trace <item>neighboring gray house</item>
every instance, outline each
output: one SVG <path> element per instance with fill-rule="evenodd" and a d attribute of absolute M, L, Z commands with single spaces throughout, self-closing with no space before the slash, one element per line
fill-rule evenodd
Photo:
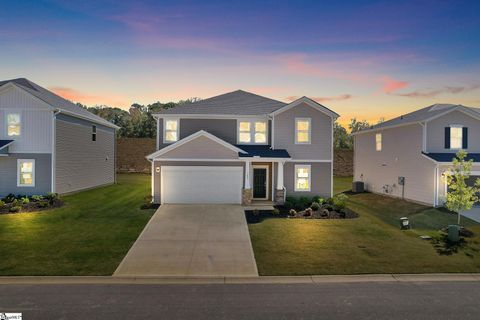
<path fill-rule="evenodd" d="M 446 178 L 452 161 L 459 149 L 464 149 L 469 153 L 468 158 L 474 160 L 472 171 L 472 180 L 480 176 L 480 113 L 480 109 L 450 104 L 436 104 L 419 110 L 382 123 L 354 134 L 354 179 L 365 183 L 366 189 L 372 192 L 399 197 L 434 206 L 443 205 L 447 193 Z"/>
<path fill-rule="evenodd" d="M 154 115 L 157 120 L 157 151 L 147 157 L 152 162 L 152 194 L 155 203 L 240 203 L 249 204 L 253 201 L 273 202 L 282 203 L 286 195 L 295 196 L 309 196 L 318 195 L 329 198 L 332 194 L 333 123 L 339 115 L 305 96 L 289 104 L 239 90 L 197 102 L 181 105 L 174 108 L 162 111 Z"/>
<path fill-rule="evenodd" d="M 24 195 L 45 194 L 49 192 L 66 193 L 108 184 L 115 183 L 115 131 L 118 127 L 24 78 L 0 81 L 0 197 L 10 193 Z"/>

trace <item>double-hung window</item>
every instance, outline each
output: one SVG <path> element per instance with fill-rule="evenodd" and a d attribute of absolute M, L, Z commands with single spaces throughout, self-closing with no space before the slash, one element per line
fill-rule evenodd
<path fill-rule="evenodd" d="M 97 127 L 94 125 L 92 125 L 92 134 L 91 138 L 93 142 L 94 140 L 94 143 L 97 139 Z"/>
<path fill-rule="evenodd" d="M 296 118 L 295 121 L 295 144 L 310 144 L 311 142 L 311 119 L 309 118 Z"/>
<path fill-rule="evenodd" d="M 252 121 L 248 120 L 240 120 L 238 123 L 238 143 L 243 144 L 267 144 L 267 124 L 266 120 L 256 120 Z"/>
<path fill-rule="evenodd" d="M 35 185 L 35 160 L 33 159 L 18 159 L 17 162 L 17 186 L 20 187 L 34 187 Z"/>
<path fill-rule="evenodd" d="M 462 149 L 463 145 L 463 127 L 461 126 L 451 126 L 450 129 L 450 148 L 453 149 Z"/>
<path fill-rule="evenodd" d="M 310 191 L 311 189 L 311 165 L 295 165 L 295 188 L 294 186 L 295 191 Z"/>
<path fill-rule="evenodd" d="M 20 113 L 7 113 L 6 117 L 7 125 L 7 136 L 12 137 L 21 135 L 21 117 Z"/>
<path fill-rule="evenodd" d="M 164 143 L 172 143 L 178 141 L 179 137 L 179 120 L 177 119 L 164 119 Z"/>

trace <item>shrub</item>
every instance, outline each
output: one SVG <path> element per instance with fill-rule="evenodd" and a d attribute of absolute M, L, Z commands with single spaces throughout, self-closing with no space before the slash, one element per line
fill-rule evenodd
<path fill-rule="evenodd" d="M 313 202 L 310 207 L 313 211 L 318 211 L 320 209 L 321 205 L 317 202 Z"/>
<path fill-rule="evenodd" d="M 24 198 L 23 196 L 20 200 L 21 203 L 23 204 L 27 204 L 31 201 L 30 200 L 26 195 Z"/>
<path fill-rule="evenodd" d="M 21 211 L 22 207 L 17 205 L 15 206 L 10 207 L 9 212 L 13 213 L 17 213 Z"/>
<path fill-rule="evenodd" d="M 294 204 L 290 201 L 285 201 L 284 206 L 287 210 L 289 210 L 293 208 L 294 206 Z"/>
<path fill-rule="evenodd" d="M 319 196 L 314 196 L 312 200 L 314 200 L 311 202 L 319 203 L 317 204 L 322 205 L 324 203 L 325 203 L 326 200 L 323 198 Z"/>
<path fill-rule="evenodd" d="M 274 208 L 274 210 L 272 212 L 273 215 L 279 215 L 280 214 L 280 210 L 276 208 Z"/>
<path fill-rule="evenodd" d="M 305 209 L 304 214 L 304 216 L 311 216 L 313 212 L 312 208 L 308 207 L 310 208 Z"/>
<path fill-rule="evenodd" d="M 252 213 L 254 216 L 258 216 L 260 213 L 260 211 L 258 209 L 254 209 L 253 211 L 252 209 Z"/>
<path fill-rule="evenodd" d="M 308 197 L 302 196 L 304 197 L 300 197 L 299 202 L 302 207 L 302 209 L 304 209 L 308 208 L 312 201 L 310 200 L 313 200 Z"/>
<path fill-rule="evenodd" d="M 290 209 L 289 214 L 291 216 L 295 216 L 297 213 L 295 209 Z"/>
<path fill-rule="evenodd" d="M 15 199 L 16 201 L 16 196 L 13 194 L 9 194 L 2 200 L 6 203 L 12 203 Z"/>
<path fill-rule="evenodd" d="M 48 201 L 39 201 L 38 203 L 38 207 L 41 208 L 46 208 L 50 205 Z"/>
<path fill-rule="evenodd" d="M 348 196 L 342 193 L 343 194 L 338 194 L 333 197 L 333 204 L 335 208 L 336 211 L 343 211 L 346 207 L 346 203 L 348 199 Z"/>
<path fill-rule="evenodd" d="M 32 197 L 31 195 L 31 200 L 35 202 L 38 202 L 43 200 L 43 196 L 39 195 L 33 195 Z"/>
<path fill-rule="evenodd" d="M 1 200 L 0 201 L 0 208 L 4 207 L 5 206 L 5 202 Z"/>
<path fill-rule="evenodd" d="M 49 192 L 44 198 L 51 204 L 52 204 L 58 200 L 59 198 L 59 197 L 58 193 L 53 193 Z"/>

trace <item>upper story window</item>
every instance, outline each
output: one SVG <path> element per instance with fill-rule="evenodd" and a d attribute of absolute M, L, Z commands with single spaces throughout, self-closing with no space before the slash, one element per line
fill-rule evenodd
<path fill-rule="evenodd" d="M 258 120 L 254 121 L 248 120 L 242 120 L 238 122 L 238 143 L 249 144 L 267 144 L 267 124 L 266 120 Z"/>
<path fill-rule="evenodd" d="M 164 119 L 164 135 L 163 137 L 164 143 L 172 143 L 178 141 L 179 137 L 179 119 Z"/>
<path fill-rule="evenodd" d="M 7 136 L 12 137 L 16 136 L 20 136 L 21 132 L 21 117 L 19 113 L 8 113 L 6 117 L 7 125 Z"/>
<path fill-rule="evenodd" d="M 450 129 L 450 148 L 453 149 L 461 149 L 463 146 L 463 127 L 459 126 L 451 126 Z"/>
<path fill-rule="evenodd" d="M 375 136 L 375 144 L 376 148 L 375 146 L 376 151 L 381 151 L 382 149 L 382 135 L 381 133 L 377 133 Z"/>
<path fill-rule="evenodd" d="M 17 162 L 17 186 L 20 187 L 31 187 L 35 186 L 35 160 L 33 159 L 18 159 Z"/>
<path fill-rule="evenodd" d="M 310 144 L 311 142 L 311 119 L 309 118 L 296 118 L 295 121 L 295 144 Z"/>
<path fill-rule="evenodd" d="M 295 191 L 310 191 L 311 189 L 311 166 L 309 165 L 295 165 L 295 188 L 294 186 Z"/>
<path fill-rule="evenodd" d="M 96 141 L 97 139 L 97 127 L 94 125 L 92 125 L 92 138 L 91 136 L 92 141 Z"/>

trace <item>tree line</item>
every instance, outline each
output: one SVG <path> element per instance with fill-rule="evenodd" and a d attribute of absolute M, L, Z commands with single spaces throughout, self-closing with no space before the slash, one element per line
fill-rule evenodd
<path fill-rule="evenodd" d="M 136 103 L 132 104 L 128 111 L 117 107 L 101 106 L 90 107 L 77 103 L 77 105 L 95 114 L 120 127 L 117 133 L 117 137 L 140 138 L 156 138 L 156 122 L 152 115 L 157 112 L 172 108 L 178 105 L 190 103 L 201 100 L 197 98 L 191 98 L 191 99 L 174 102 L 163 103 L 157 102 L 147 105 L 143 105 Z M 365 120 L 360 121 L 353 117 L 346 128 L 336 121 L 334 127 L 334 147 L 337 149 L 353 149 L 353 138 L 352 133 L 371 127 L 371 124 Z"/>

